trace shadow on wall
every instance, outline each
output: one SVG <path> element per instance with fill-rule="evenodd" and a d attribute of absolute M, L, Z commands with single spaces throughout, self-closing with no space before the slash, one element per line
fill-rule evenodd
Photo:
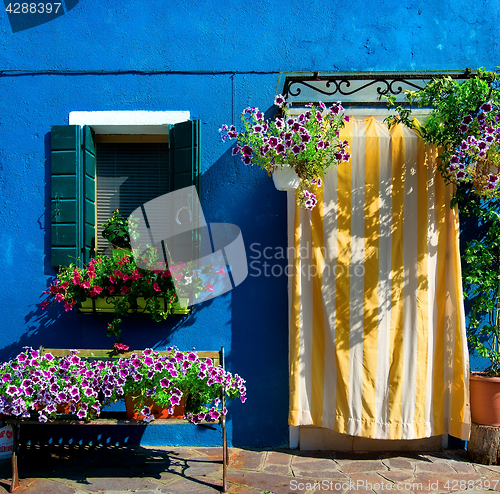
<path fill-rule="evenodd" d="M 236 224 L 241 229 L 249 267 L 249 274 L 242 284 L 231 290 L 231 349 L 227 359 L 228 369 L 241 375 L 246 381 L 248 400 L 243 404 L 239 403 L 229 404 L 229 418 L 232 422 L 232 446 L 261 447 L 269 446 L 282 447 L 288 446 L 288 313 L 287 278 L 285 274 L 287 241 L 286 204 L 286 194 L 276 190 L 271 179 L 264 170 L 243 165 L 238 157 L 233 157 L 229 149 L 202 177 L 202 205 L 210 222 L 226 222 Z M 261 254 L 266 247 L 272 259 L 265 259 Z M 263 262 L 269 263 L 266 270 Z"/>
<path fill-rule="evenodd" d="M 5 7 L 11 27 L 13 33 L 29 29 L 53 20 L 63 15 L 72 9 L 78 4 L 79 0 L 61 0 L 57 3 L 46 3 L 31 4 L 13 3 L 8 0 L 4 0 Z"/>
<path fill-rule="evenodd" d="M 76 309 L 65 313 L 63 304 L 56 304 L 43 309 L 37 304 L 25 317 L 26 330 L 18 341 L 14 342 L 0 350 L 0 361 L 5 361 L 18 355 L 25 346 L 36 348 L 40 346 L 59 348 L 111 348 L 116 339 L 106 336 L 106 329 L 113 316 L 112 314 L 81 314 Z M 208 310 L 213 300 L 194 306 L 190 315 L 172 315 L 166 320 L 159 323 L 153 321 L 149 315 L 139 314 L 130 314 L 123 321 L 121 325 L 124 342 L 132 349 L 156 348 L 163 349 L 171 344 L 172 336 L 180 329 L 186 330 L 196 325 L 196 321 L 201 311 Z"/>

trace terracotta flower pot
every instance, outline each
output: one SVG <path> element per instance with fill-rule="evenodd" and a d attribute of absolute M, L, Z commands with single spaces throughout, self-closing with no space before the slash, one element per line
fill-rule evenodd
<path fill-rule="evenodd" d="M 186 406 L 186 401 L 185 397 L 182 397 L 180 404 L 174 407 L 173 408 L 172 414 L 169 414 L 168 409 L 154 403 L 153 400 L 145 400 L 144 406 L 149 406 L 155 419 L 176 419 L 184 417 Z M 136 412 L 134 408 L 135 401 L 134 399 L 134 395 L 126 395 L 125 398 L 126 413 L 127 419 L 141 420 L 145 417 L 140 412 Z"/>
<path fill-rule="evenodd" d="M 500 377 L 489 377 L 479 374 L 471 374 L 470 379 L 470 390 L 471 416 L 472 422 L 479 424 L 493 426 L 500 426 Z"/>

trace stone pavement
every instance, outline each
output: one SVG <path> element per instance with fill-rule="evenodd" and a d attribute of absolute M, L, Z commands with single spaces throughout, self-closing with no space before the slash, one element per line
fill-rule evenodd
<path fill-rule="evenodd" d="M 487 490 L 500 491 L 500 467 L 479 465 L 468 462 L 465 451 L 448 450 L 440 453 L 351 453 L 286 450 L 263 451 L 230 448 L 231 463 L 228 469 L 228 492 L 232 494 L 284 493 L 354 493 L 358 494 L 391 492 L 402 493 L 460 493 L 477 494 Z M 17 494 L 74 494 L 103 493 L 114 494 L 132 492 L 143 494 L 204 494 L 220 492 L 222 484 L 222 463 L 221 448 L 198 448 L 176 447 L 153 448 L 137 447 L 87 447 L 51 446 L 46 448 L 22 451 L 19 460 L 21 484 Z M 0 464 L 0 494 L 9 493 L 10 477 L 10 461 Z"/>

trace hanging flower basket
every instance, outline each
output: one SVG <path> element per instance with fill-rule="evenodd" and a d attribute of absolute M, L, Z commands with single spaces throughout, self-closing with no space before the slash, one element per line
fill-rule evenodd
<path fill-rule="evenodd" d="M 277 167 L 272 173 L 272 176 L 274 184 L 277 190 L 284 191 L 293 190 L 297 189 L 300 183 L 300 179 L 294 169 L 287 164 L 285 164 L 281 167 Z"/>
<path fill-rule="evenodd" d="M 263 113 L 257 107 L 246 107 L 241 114 L 243 130 L 239 133 L 234 125 L 223 125 L 220 129 L 222 141 L 237 139 L 237 144 L 232 151 L 233 156 L 240 154 L 242 162 L 246 165 L 255 165 L 266 170 L 273 179 L 278 190 L 298 190 L 296 197 L 298 205 L 309 210 L 313 209 L 317 203 L 316 192 L 320 186 L 326 170 L 350 159 L 350 155 L 347 151 L 349 145 L 348 141 L 339 139 L 340 130 L 349 119 L 340 103 L 334 103 L 329 109 L 321 101 L 317 107 L 311 103 L 306 105 L 305 111 L 296 117 L 291 115 L 288 103 L 282 95 L 277 95 L 274 102 L 281 112 L 274 119 L 266 120 Z M 287 174 L 288 167 L 292 169 L 284 183 L 279 180 L 282 173 Z"/>

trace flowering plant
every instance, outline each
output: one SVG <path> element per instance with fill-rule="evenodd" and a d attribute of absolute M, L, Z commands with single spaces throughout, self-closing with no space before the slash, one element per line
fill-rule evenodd
<path fill-rule="evenodd" d="M 143 350 L 142 354 L 134 353 L 127 359 L 121 359 L 118 366 L 128 376 L 124 389 L 125 394 L 132 394 L 136 396 L 134 406 L 144 417 L 143 421 L 150 422 L 154 417 L 149 406 L 145 406 L 145 402 L 151 400 L 158 405 L 170 408 L 180 404 L 182 396 L 186 396 L 186 412 L 185 417 L 195 424 L 203 420 L 210 421 L 218 420 L 220 416 L 227 413 L 226 407 L 222 408 L 221 398 L 223 393 L 229 400 L 239 397 L 243 403 L 246 399 L 246 392 L 245 381 L 239 376 L 226 371 L 220 366 L 216 366 L 210 358 L 201 359 L 195 351 L 181 352 L 175 347 L 168 347 L 166 355 L 150 349 Z"/>
<path fill-rule="evenodd" d="M 139 310 L 137 297 L 142 297 L 145 301 L 143 311 L 149 313 L 153 319 L 158 322 L 167 318 L 172 312 L 179 296 L 197 297 L 202 291 L 213 291 L 213 283 L 205 283 L 200 275 L 210 273 L 213 268 L 210 264 L 197 271 L 193 271 L 189 264 L 181 262 L 173 265 L 168 270 L 164 262 L 158 261 L 157 253 L 154 248 L 148 248 L 141 260 L 141 265 L 148 265 L 151 269 L 139 268 L 132 255 L 125 253 L 120 257 L 99 256 L 92 259 L 84 268 L 79 268 L 73 264 L 62 269 L 46 291 L 47 297 L 41 304 L 42 309 L 55 302 L 64 303 L 65 312 L 72 310 L 78 302 L 82 302 L 88 299 L 105 298 L 113 304 L 115 317 L 108 326 L 108 336 L 120 336 L 122 318 L 132 310 Z M 183 290 L 180 294 L 176 292 L 172 275 L 183 282 Z"/>
<path fill-rule="evenodd" d="M 126 394 L 133 393 L 138 395 L 134 407 L 144 415 L 144 421 L 149 422 L 154 418 L 150 408 L 143 404 L 149 399 L 162 406 L 173 407 L 179 403 L 184 394 L 187 398 L 185 418 L 194 423 L 204 420 L 215 421 L 228 412 L 222 405 L 222 396 L 231 399 L 239 397 L 243 403 L 246 399 L 245 381 L 238 375 L 229 373 L 209 359 L 201 359 L 195 351 L 181 352 L 173 346 L 162 353 L 149 349 L 120 358 L 116 357 L 109 360 L 89 360 L 78 357 L 78 350 L 71 350 L 69 356 L 55 357 L 49 353 L 41 355 L 39 351 L 27 347 L 15 358 L 0 365 L 0 414 L 27 417 L 38 413 L 38 421 L 43 422 L 55 418 L 59 407 L 69 404 L 69 413 L 86 420 L 99 416 L 104 406 L 115 402 Z"/>
<path fill-rule="evenodd" d="M 421 91 L 407 91 L 405 95 L 408 102 L 420 106 L 432 106 L 433 110 L 425 122 L 420 124 L 412 118 L 412 110 L 401 106 L 396 108 L 397 114 L 388 118 L 389 127 L 400 122 L 420 133 L 425 141 L 439 146 L 441 151 L 439 168 L 442 175 L 446 180 L 456 184 L 470 184 L 469 189 L 482 196 L 497 196 L 500 191 L 499 185 L 500 157 L 500 91 L 498 85 L 498 74 L 478 69 L 474 76 L 461 83 L 448 77 L 431 80 Z M 394 105 L 395 97 L 388 97 L 390 106 Z"/>
<path fill-rule="evenodd" d="M 75 349 L 66 357 L 57 358 L 48 353 L 42 356 L 39 351 L 27 347 L 16 358 L 0 365 L 0 415 L 4 414 L 25 417 L 38 413 L 38 421 L 45 422 L 51 418 L 55 418 L 58 408 L 63 405 L 69 405 L 69 413 L 74 414 L 81 419 L 90 419 L 99 415 L 104 406 L 117 400 L 122 394 L 125 381 L 113 361 L 90 361 L 80 358 Z"/>
<path fill-rule="evenodd" d="M 349 160 L 348 142 L 339 140 L 340 130 L 349 117 L 344 115 L 340 102 L 333 105 L 328 109 L 322 102 L 317 107 L 309 103 L 308 109 L 297 117 L 292 117 L 286 101 L 282 95 L 277 95 L 273 103 L 281 109 L 282 115 L 273 120 L 264 120 L 264 114 L 254 107 L 245 108 L 240 116 L 245 130 L 237 133 L 235 126 L 223 125 L 220 130 L 223 141 L 237 139 L 237 144 L 232 151 L 233 156 L 241 153 L 241 159 L 245 165 L 256 165 L 267 170 L 269 175 L 278 168 L 288 165 L 294 169 L 300 180 L 298 191 L 298 203 L 308 209 L 313 209 L 317 201 L 314 192 L 315 188 L 321 186 L 324 171 L 341 162 Z"/>

